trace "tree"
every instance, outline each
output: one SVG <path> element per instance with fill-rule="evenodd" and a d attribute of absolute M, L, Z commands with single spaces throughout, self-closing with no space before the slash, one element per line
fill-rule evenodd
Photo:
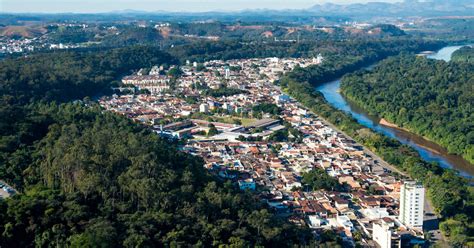
<path fill-rule="evenodd" d="M 178 78 L 183 74 L 182 70 L 178 67 L 174 67 L 170 69 L 167 73 L 167 75 L 174 78 Z"/>
<path fill-rule="evenodd" d="M 274 115 L 279 115 L 281 111 L 281 109 L 276 105 L 272 103 L 262 103 L 252 107 L 252 111 L 253 111 L 256 113 L 268 113 Z"/>
<path fill-rule="evenodd" d="M 209 128 L 209 132 L 208 130 L 207 136 L 211 137 L 212 136 L 217 135 L 219 133 L 217 129 L 214 124 L 209 124 L 208 126 Z"/>
<path fill-rule="evenodd" d="M 239 119 L 235 119 L 234 118 L 233 123 L 237 125 L 242 125 L 242 121 Z"/>
<path fill-rule="evenodd" d="M 81 234 L 77 234 L 70 237 L 71 247 L 116 247 L 116 239 L 117 241 L 116 231 L 112 224 L 106 220 L 92 220 L 90 226 Z"/>
<path fill-rule="evenodd" d="M 320 82 L 333 79 L 341 73 L 355 70 L 354 65 L 360 62 L 356 60 L 350 61 L 340 61 L 336 60 L 324 62 L 331 67 L 309 67 L 304 70 L 289 72 L 280 81 L 280 85 L 287 93 L 317 114 L 331 123 L 380 156 L 386 161 L 404 171 L 413 179 L 421 181 L 428 189 L 428 193 L 437 213 L 447 219 L 461 213 L 470 218 L 457 220 L 469 227 L 473 220 L 471 216 L 473 201 L 473 187 L 468 186 L 467 180 L 449 170 L 445 170 L 437 164 L 423 161 L 415 150 L 395 140 L 386 137 L 362 126 L 347 114 L 332 107 L 321 94 L 315 92 L 313 86 Z M 473 235 L 469 228 L 466 232 L 469 238 Z M 463 245 L 467 245 L 470 241 L 466 241 Z M 392 113 L 399 114 L 396 110 Z M 312 175 L 309 179 L 316 177 Z"/>
<path fill-rule="evenodd" d="M 288 140 L 288 131 L 287 129 L 284 129 L 273 132 L 268 138 L 268 141 L 279 142 L 289 141 Z"/>
<path fill-rule="evenodd" d="M 337 180 L 337 179 L 331 177 L 323 170 L 319 168 L 315 168 L 309 172 L 303 174 L 302 182 L 307 185 L 311 187 L 314 190 L 318 190 L 323 189 L 331 191 L 339 191 L 343 189 Z"/>
<path fill-rule="evenodd" d="M 377 67 L 370 71 L 360 72 L 344 77 L 341 86 L 344 95 L 372 113 L 413 132 L 430 139 L 447 148 L 449 152 L 461 155 L 468 161 L 474 162 L 470 152 L 474 146 L 469 139 L 469 133 L 474 132 L 474 121 L 472 104 L 474 100 L 472 92 L 472 81 L 474 77 L 474 63 L 453 62 L 447 62 L 421 58 L 411 55 L 402 55 L 382 61 Z"/>

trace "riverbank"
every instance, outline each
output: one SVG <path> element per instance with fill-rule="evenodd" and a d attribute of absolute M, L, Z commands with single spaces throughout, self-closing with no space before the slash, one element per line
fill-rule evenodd
<path fill-rule="evenodd" d="M 371 115 L 356 103 L 345 97 L 339 92 L 341 82 L 340 79 L 336 80 L 319 85 L 316 89 L 318 91 L 323 95 L 328 104 L 352 117 L 358 123 L 390 138 L 396 139 L 403 144 L 411 147 L 416 150 L 424 161 L 437 163 L 444 168 L 451 168 L 459 171 L 460 175 L 471 180 L 474 180 L 474 167 L 469 162 L 458 155 L 449 154 L 447 150 L 426 138 L 426 137 L 419 136 L 411 132 L 397 128 L 385 126 L 380 124 L 380 118 L 376 116 Z"/>
<path fill-rule="evenodd" d="M 437 242 L 445 244 L 446 243 L 446 239 L 441 233 L 439 229 L 439 221 L 438 216 L 432 213 L 436 212 L 431 199 L 427 194 L 425 194 L 424 203 L 424 232 L 428 233 L 431 237 L 429 242 Z M 337 132 L 343 135 L 345 138 L 354 142 L 362 147 L 364 152 L 372 157 L 381 166 L 385 169 L 392 172 L 407 178 L 410 178 L 410 175 L 396 167 L 386 162 L 383 158 L 352 138 L 352 137 L 330 122 L 324 118 L 320 116 L 317 117 L 326 125 Z M 299 103 L 297 104 L 306 108 L 309 107 Z M 311 113 L 316 114 L 316 113 L 309 108 Z M 386 119 L 384 123 L 390 124 Z"/>
<path fill-rule="evenodd" d="M 366 147 L 355 140 L 345 132 L 341 130 L 336 126 L 332 124 L 332 123 L 321 117 L 319 118 L 327 125 L 338 132 L 345 136 L 346 139 L 353 141 L 361 146 L 365 152 L 374 158 L 379 162 L 382 167 L 391 171 L 399 174 L 406 177 L 409 177 L 409 175 L 398 168 L 388 163 L 382 158 L 379 155 L 368 149 Z"/>
<path fill-rule="evenodd" d="M 336 93 L 341 89 L 345 100 L 356 105 L 365 112 L 376 117 L 379 116 L 383 119 L 377 118 L 377 125 L 382 125 L 389 128 L 401 130 L 420 137 L 441 147 L 436 153 L 440 158 L 441 164 L 454 169 L 459 169 L 456 163 L 444 163 L 444 157 L 452 155 L 458 155 L 459 165 L 464 166 L 467 162 L 472 170 L 459 170 L 469 175 L 469 179 L 474 177 L 474 159 L 471 152 L 473 147 L 469 142 L 472 121 L 470 117 L 468 101 L 462 99 L 469 99 L 470 86 L 468 78 L 471 74 L 472 65 L 457 63 L 449 63 L 427 59 L 418 59 L 410 55 L 403 55 L 387 59 L 380 63 L 374 70 L 351 74 L 344 76 Z M 426 79 L 430 74 L 435 74 L 436 81 Z M 442 77 L 451 72 L 449 80 Z M 445 95 L 450 95 L 449 101 Z M 445 103 L 450 101 L 449 107 Z M 422 142 L 421 146 L 427 147 Z"/>
<path fill-rule="evenodd" d="M 390 122 L 383 118 L 381 118 L 379 122 L 379 124 L 390 127 L 399 129 L 407 131 L 409 131 L 403 128 L 400 128 L 399 126 L 395 124 Z"/>
<path fill-rule="evenodd" d="M 385 161 L 413 179 L 422 182 L 427 189 L 427 196 L 432 203 L 433 208 L 437 214 L 447 221 L 449 219 L 460 214 L 466 215 L 470 215 L 463 206 L 468 202 L 473 202 L 468 193 L 469 191 L 467 181 L 450 170 L 446 170 L 435 163 L 424 161 L 416 150 L 407 146 L 401 142 L 384 135 L 362 125 L 348 113 L 336 108 L 330 104 L 326 100 L 324 95 L 314 90 L 314 86 L 305 81 L 297 81 L 291 77 L 285 77 L 279 83 L 287 93 L 313 112 L 356 141 Z M 468 226 L 470 223 L 467 218 L 464 222 L 459 222 L 459 225 Z M 335 97 L 342 98 L 339 93 Z M 449 221 L 444 225 L 451 225 Z M 324 73 L 324 71 L 320 71 L 317 73 Z"/>
<path fill-rule="evenodd" d="M 390 122 L 383 118 L 381 118 L 379 122 L 379 124 L 384 126 L 400 130 L 404 132 L 406 132 L 412 135 L 416 135 L 419 136 L 419 135 L 406 128 L 399 127 L 397 124 Z M 433 153 L 440 155 L 442 155 L 442 153 L 436 149 L 430 147 L 422 144 L 418 144 L 425 149 L 426 149 Z M 422 137 L 420 136 L 421 139 L 425 139 L 428 142 L 434 142 L 425 137 Z"/>

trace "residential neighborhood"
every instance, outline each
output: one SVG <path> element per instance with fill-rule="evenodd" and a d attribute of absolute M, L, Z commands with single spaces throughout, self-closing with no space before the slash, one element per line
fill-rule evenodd
<path fill-rule="evenodd" d="M 126 116 L 147 125 L 158 134 L 169 139 L 179 139 L 186 141 L 181 150 L 204 159 L 206 168 L 219 177 L 231 180 L 242 190 L 254 191 L 275 213 L 286 217 L 295 224 L 310 226 L 316 235 L 324 229 L 335 230 L 348 245 L 355 245 L 354 240 L 362 237 L 371 237 L 365 243 L 382 247 L 397 247 L 401 244 L 423 242 L 423 210 L 424 186 L 403 179 L 403 175 L 389 169 L 383 161 L 364 151 L 363 147 L 330 126 L 326 122 L 294 100 L 278 87 L 278 77 L 295 68 L 321 64 L 323 58 L 319 56 L 312 59 L 280 59 L 276 58 L 211 61 L 202 64 L 186 62 L 186 66 L 166 68 L 155 66 L 145 76 L 142 69 L 135 74 L 123 78 L 123 86 L 117 89 L 117 94 L 100 99 L 100 104 L 106 109 Z M 324 173 L 338 186 L 332 188 L 312 186 L 305 175 L 313 171 Z M 411 198 L 400 202 L 401 189 L 406 198 L 406 190 L 416 184 L 416 201 Z M 180 70 L 180 76 L 176 77 L 169 74 L 170 70 Z M 416 205 L 416 215 L 409 210 Z"/>
<path fill-rule="evenodd" d="M 474 247 L 474 14 L 474 0 L 353 0 L 249 1 L 245 0 L 101 1 L 68 0 L 62 1 L 0 0 L 0 247 L 196 247 L 241 248 L 245 247 L 386 248 Z"/>

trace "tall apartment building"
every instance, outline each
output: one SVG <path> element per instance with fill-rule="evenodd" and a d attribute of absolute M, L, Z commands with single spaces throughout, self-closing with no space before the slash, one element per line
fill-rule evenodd
<path fill-rule="evenodd" d="M 401 188 L 400 197 L 400 214 L 399 218 L 402 223 L 410 228 L 419 229 L 421 230 L 423 226 L 424 206 L 424 198 L 425 190 L 422 184 L 412 181 L 405 181 Z"/>

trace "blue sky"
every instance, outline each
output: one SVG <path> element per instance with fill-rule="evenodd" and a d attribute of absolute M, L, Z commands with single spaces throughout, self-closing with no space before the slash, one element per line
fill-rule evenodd
<path fill-rule="evenodd" d="M 316 0 L 0 0 L 0 12 L 41 12 L 48 13 L 69 12 L 86 13 L 105 12 L 128 9 L 152 11 L 162 10 L 169 11 L 178 11 L 197 12 L 213 10 L 223 10 L 227 11 L 247 9 L 263 8 L 278 9 L 297 9 L 306 8 L 318 3 L 330 2 L 335 3 L 343 3 L 368 2 L 363 0 L 338 0 L 334 1 Z M 378 0 L 377 1 L 394 2 L 397 0 Z"/>

